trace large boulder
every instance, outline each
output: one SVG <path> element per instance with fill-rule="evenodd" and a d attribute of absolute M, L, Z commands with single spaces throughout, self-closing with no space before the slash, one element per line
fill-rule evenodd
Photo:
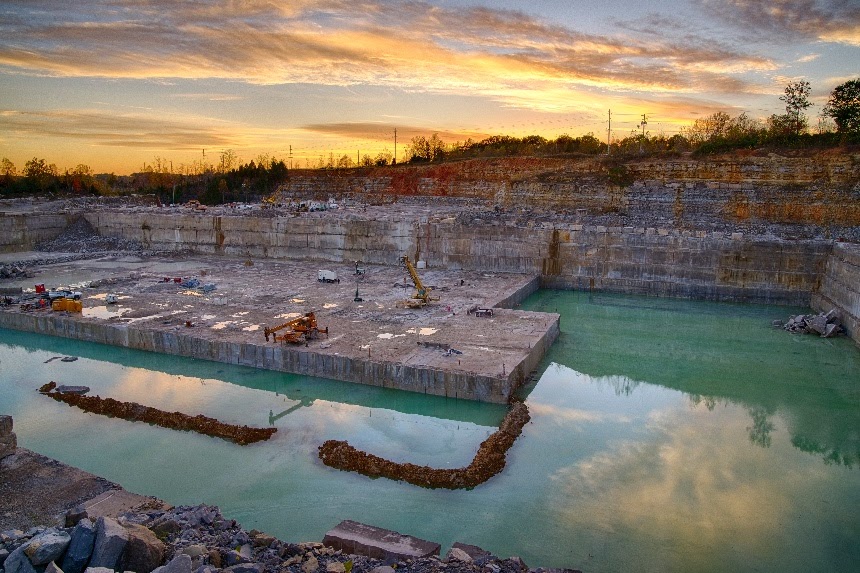
<path fill-rule="evenodd" d="M 21 545 L 10 554 L 6 559 L 4 563 L 4 569 L 5 573 L 39 573 L 33 565 L 25 553 L 25 549 L 26 545 Z"/>
<path fill-rule="evenodd" d="M 439 544 L 396 532 L 349 520 L 345 520 L 326 533 L 323 542 L 325 546 L 348 553 L 363 555 L 379 559 L 413 559 L 427 557 L 434 555 L 438 556 L 441 548 Z"/>
<path fill-rule="evenodd" d="M 228 567 L 223 570 L 226 573 L 264 573 L 265 568 L 263 564 L 259 563 L 243 563 Z"/>
<path fill-rule="evenodd" d="M 96 531 L 95 526 L 90 519 L 86 518 L 78 521 L 71 534 L 71 541 L 62 562 L 60 566 L 64 573 L 81 573 L 83 572 L 93 553 Z"/>
<path fill-rule="evenodd" d="M 227 567 L 239 564 L 249 563 L 253 561 L 252 552 L 252 547 L 248 544 L 244 544 L 235 550 L 227 552 L 223 557 Z"/>
<path fill-rule="evenodd" d="M 190 556 L 185 554 L 178 554 L 168 563 L 155 569 L 152 573 L 192 573 L 192 560 Z"/>
<path fill-rule="evenodd" d="M 34 566 L 42 566 L 59 559 L 69 545 L 71 538 L 69 534 L 64 531 L 59 531 L 53 528 L 49 528 L 42 533 L 31 539 L 26 545 L 24 551 L 31 562 Z"/>
<path fill-rule="evenodd" d="M 96 535 L 92 557 L 88 567 L 104 567 L 112 569 L 117 569 L 119 564 L 120 558 L 128 541 L 128 533 L 126 529 L 114 519 L 107 517 L 99 517 L 96 526 Z"/>
<path fill-rule="evenodd" d="M 120 564 L 123 571 L 133 571 L 137 573 L 149 573 L 161 565 L 164 560 L 166 552 L 165 544 L 151 531 L 142 525 L 132 524 L 126 524 L 125 527 L 128 533 L 128 540 L 122 555 Z"/>

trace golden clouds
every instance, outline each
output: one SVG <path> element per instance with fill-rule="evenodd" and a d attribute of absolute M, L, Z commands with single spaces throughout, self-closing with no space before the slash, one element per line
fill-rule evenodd
<path fill-rule="evenodd" d="M 258 0 L 201 3 L 171 2 L 90 1 L 77 6 L 54 3 L 37 16 L 24 2 L 17 2 L 15 25 L 5 26 L 6 35 L 0 46 L 0 65 L 38 74 L 115 78 L 220 78 L 260 84 L 302 83 L 336 86 L 366 84 L 458 95 L 481 95 L 511 106 L 539 110 L 574 109 L 593 97 L 581 90 L 585 86 L 617 91 L 697 92 L 706 89 L 743 91 L 750 86 L 731 74 L 743 70 L 773 68 L 771 61 L 712 44 L 675 43 L 662 39 L 612 38 L 582 33 L 513 11 L 486 8 L 448 9 L 421 2 L 389 3 L 381 0 L 357 4 L 335 1 L 277 3 Z M 566 100 L 552 95 L 570 89 Z"/>
<path fill-rule="evenodd" d="M 84 140 L 95 145 L 173 149 L 198 148 L 202 144 L 212 147 L 228 145 L 232 140 L 232 131 L 227 124 L 212 126 L 213 122 L 197 122 L 185 120 L 171 120 L 152 114 L 118 114 L 92 110 L 88 111 L 57 111 L 46 112 L 5 111 L 0 116 L 0 130 L 13 139 L 17 134 L 28 135 L 37 133 L 42 137 Z"/>

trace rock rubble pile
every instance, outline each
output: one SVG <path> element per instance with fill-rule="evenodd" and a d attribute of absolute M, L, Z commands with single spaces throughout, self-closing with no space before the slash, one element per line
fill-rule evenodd
<path fill-rule="evenodd" d="M 141 252 L 145 249 L 139 242 L 124 239 L 117 237 L 109 237 L 101 236 L 84 217 L 80 216 L 63 230 L 55 239 L 37 245 L 36 250 L 44 252 L 88 253 L 121 251 L 122 252 Z"/>
<path fill-rule="evenodd" d="M 31 278 L 35 276 L 34 272 L 29 269 L 28 267 L 17 264 L 10 264 L 6 265 L 0 265 L 0 279 L 23 278 Z"/>
<path fill-rule="evenodd" d="M 790 316 L 787 322 L 778 321 L 774 321 L 774 327 L 781 327 L 785 330 L 793 333 L 816 334 L 826 338 L 844 334 L 844 329 L 839 323 L 834 311 L 833 309 L 827 313 Z"/>
<path fill-rule="evenodd" d="M 124 514 L 117 519 L 102 516 L 93 521 L 81 507 L 67 513 L 65 527 L 35 527 L 26 532 L 15 530 L 0 532 L 0 573 L 112 573 L 116 571 L 148 573 L 395 573 L 518 573 L 574 573 L 568 569 L 531 569 L 518 557 L 501 559 L 475 546 L 455 544 L 443 559 L 436 556 L 413 559 L 392 558 L 385 560 L 345 553 L 319 543 L 288 543 L 256 530 L 246 531 L 233 520 L 224 518 L 216 506 L 198 505 L 162 509 L 142 509 Z"/>

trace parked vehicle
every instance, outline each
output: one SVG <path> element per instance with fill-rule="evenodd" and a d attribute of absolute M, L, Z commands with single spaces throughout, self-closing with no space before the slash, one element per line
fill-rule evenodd
<path fill-rule="evenodd" d="M 340 282 L 335 271 L 327 270 L 318 270 L 318 282 L 334 283 L 338 283 Z"/>
<path fill-rule="evenodd" d="M 53 301 L 62 298 L 66 298 L 74 300 L 80 300 L 82 293 L 79 291 L 73 291 L 66 289 L 57 289 L 48 291 L 44 296 L 50 301 Z"/>

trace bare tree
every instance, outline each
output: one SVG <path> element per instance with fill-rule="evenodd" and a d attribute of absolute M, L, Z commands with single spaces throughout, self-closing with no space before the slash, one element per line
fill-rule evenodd
<path fill-rule="evenodd" d="M 783 95 L 779 99 L 784 102 L 787 115 L 792 116 L 794 134 L 798 135 L 807 128 L 808 122 L 804 111 L 813 105 L 808 99 L 811 91 L 809 82 L 803 80 L 789 83 L 786 87 Z"/>
<path fill-rule="evenodd" d="M 13 162 L 7 158 L 5 156 L 0 164 L 0 174 L 8 178 L 15 177 L 17 174 L 17 169 Z"/>
<path fill-rule="evenodd" d="M 219 172 L 222 173 L 226 173 L 234 169 L 237 165 L 239 160 L 234 150 L 228 149 L 220 153 Z"/>

